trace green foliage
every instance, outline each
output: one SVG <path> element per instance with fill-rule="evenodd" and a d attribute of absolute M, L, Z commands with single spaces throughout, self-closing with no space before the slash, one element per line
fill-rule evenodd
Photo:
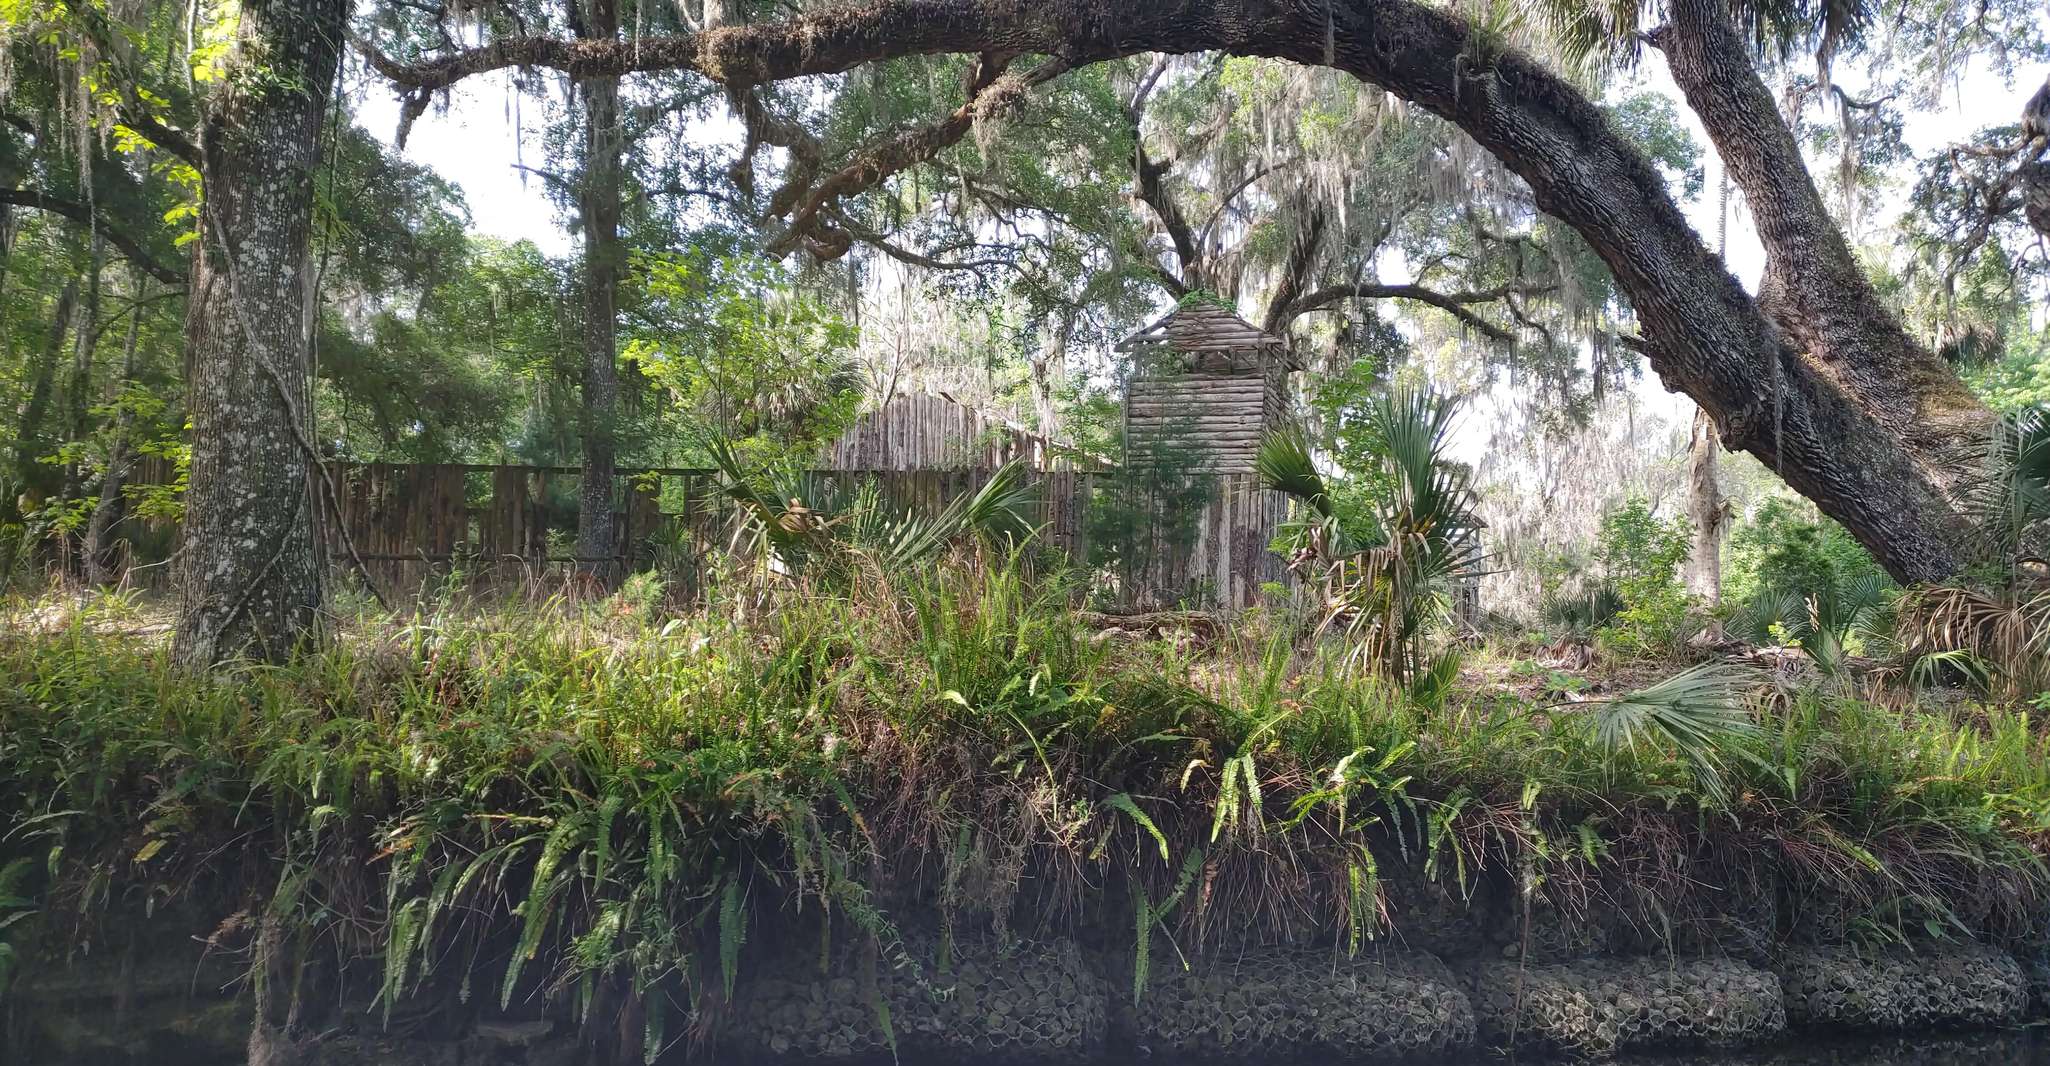
<path fill-rule="evenodd" d="M 645 304 L 632 320 L 622 357 L 668 395 L 681 424 L 722 434 L 754 458 L 811 456 L 820 445 L 836 437 L 853 418 L 862 393 L 850 356 L 856 331 L 823 301 L 804 291 L 775 263 L 745 254 L 721 255 L 702 246 L 638 257 L 633 268 L 645 292 Z"/>
<path fill-rule="evenodd" d="M 1621 608 L 1596 634 L 1603 647 L 1628 658 L 1676 654 L 1694 633 L 1689 621 L 1692 603 L 1680 581 L 1677 569 L 1689 554 L 1693 530 L 1683 516 L 1661 521 L 1643 499 L 1635 499 L 1604 516 L 1597 538 L 1597 558 Z M 1591 601 L 1590 608 L 1604 605 Z"/>
<path fill-rule="evenodd" d="M 1195 542 L 1202 514 L 1215 498 L 1215 479 L 1202 474 L 1202 453 L 1181 424 L 1168 422 L 1136 457 L 1128 451 L 1122 463 L 1091 496 L 1084 520 L 1088 545 L 1087 566 L 1120 589 L 1125 603 L 1160 606 L 1202 602 L 1207 590 L 1169 571 L 1175 559 L 1185 558 Z"/>
<path fill-rule="evenodd" d="M 1611 122 L 1622 135 L 1664 171 L 1669 181 L 1676 185 L 1683 200 L 1691 200 L 1700 195 L 1704 182 L 1701 147 L 1692 137 L 1676 103 L 1670 96 L 1651 92 L 1635 92 L 1604 108 Z"/>
<path fill-rule="evenodd" d="M 2050 405 L 2050 329 L 2025 334 L 2024 338 L 2008 340 L 2000 358 L 1961 367 L 1961 376 L 1972 391 L 1996 411 L 2009 412 Z"/>
<path fill-rule="evenodd" d="M 1547 631 L 1575 638 L 1586 638 L 1611 625 L 1626 606 L 1620 594 L 1612 583 L 1594 582 L 1573 593 L 1555 593 L 1546 595 L 1540 602 L 1540 622 Z"/>
<path fill-rule="evenodd" d="M 1796 593 L 1763 593 L 1741 607 L 1732 618 L 1731 631 L 1744 638 L 1760 644 L 1792 642 L 1803 650 L 1823 675 L 1834 678 L 1844 676 L 1847 654 L 1878 649 L 1891 643 L 1897 590 L 1884 574 L 1873 573 L 1803 596 Z"/>
<path fill-rule="evenodd" d="M 1746 692 L 1758 680 L 1744 670 L 1704 663 L 1649 687 L 1613 700 L 1603 701 L 1595 707 L 1595 732 L 1598 742 L 1613 753 L 1632 750 L 1642 743 L 1656 743 L 1682 757 L 1693 769 L 1703 792 L 1726 809 L 1730 799 L 1723 780 L 1723 754 L 1758 731 L 1744 703 Z"/>
<path fill-rule="evenodd" d="M 937 512 L 891 508 L 870 483 L 849 499 L 841 499 L 831 486 L 791 466 L 763 468 L 749 465 L 736 454 L 733 443 L 714 435 L 699 435 L 698 446 L 722 475 L 720 491 L 737 504 L 736 521 L 768 574 L 794 576 L 811 564 L 829 573 L 843 574 L 863 560 L 894 572 L 933 564 L 952 548 L 972 538 L 1011 557 L 1036 533 L 1031 517 L 1036 508 L 1036 489 L 1018 460 L 999 468 L 976 491 L 958 494 Z"/>
<path fill-rule="evenodd" d="M 1996 567 L 2014 566 L 2022 558 L 2041 560 L 2050 554 L 2050 405 L 2037 405 L 2018 409 L 2003 416 L 1994 444 L 1994 474 L 1975 508 L 1980 526 L 1986 535 L 1988 561 Z"/>
<path fill-rule="evenodd" d="M 274 668 L 204 677 L 175 670 L 160 647 L 79 628 L 0 639 L 0 803 L 13 830 L 0 845 L 2 923 L 31 898 L 56 928 L 116 897 L 209 900 L 221 884 L 281 885 L 266 902 L 319 950 L 383 958 L 384 1005 L 476 980 L 502 998 L 542 994 L 581 1004 L 595 981 L 684 1005 L 745 975 L 753 945 L 788 933 L 752 914 L 821 915 L 875 945 L 886 964 L 916 967 L 896 930 L 898 907 L 940 887 L 988 921 L 1038 927 L 1066 910 L 1035 911 L 1021 881 L 1068 900 L 1122 882 L 1134 909 L 1135 997 L 1196 898 L 1251 898 L 1278 881 L 1312 924 L 1372 936 L 1377 886 L 1393 858 L 1463 880 L 1483 869 L 1553 869 L 1583 853 L 1589 809 L 1667 820 L 1651 839 L 1698 832 L 1701 811 L 1721 811 L 1717 833 L 1736 846 L 1826 850 L 1848 839 L 1885 862 L 1882 883 L 1837 863 L 1792 868 L 1790 889 L 1816 892 L 1849 877 L 1880 906 L 1923 900 L 1959 909 L 1988 877 L 2042 882 L 2033 843 L 2050 822 L 2044 743 L 2024 715 L 1993 707 L 1956 719 L 1938 707 L 1881 708 L 1818 693 L 1755 699 L 1745 678 L 1700 669 L 1577 714 L 1456 687 L 1419 699 L 1330 655 L 1224 642 L 1196 665 L 1172 644 L 1103 642 L 1075 619 L 1066 585 L 1028 581 L 1013 569 L 926 568 L 749 613 L 725 602 L 661 625 L 566 605 L 358 621 L 334 646 Z M 915 880 L 928 868 L 936 884 L 870 884 L 878 862 Z"/>
<path fill-rule="evenodd" d="M 1375 515 L 1394 493 L 1386 468 L 1388 444 L 1373 413 L 1378 399 L 1390 389 L 1389 372 L 1411 356 L 1409 343 L 1387 318 L 1368 309 L 1358 312 L 1349 327 L 1340 367 L 1331 373 L 1317 375 L 1307 399 L 1325 433 L 1317 448 L 1329 457 L 1338 474 L 1324 486 L 1340 531 L 1354 543 L 1366 543 L 1379 538 Z"/>
<path fill-rule="evenodd" d="M 35 901 L 22 894 L 33 870 L 33 861 L 26 856 L 0 865 L 0 995 L 4 995 L 21 961 L 19 952 L 9 934 L 9 928 L 20 926 L 38 911 Z"/>
<path fill-rule="evenodd" d="M 1811 504 L 1777 495 L 1763 502 L 1753 514 L 1738 524 L 1729 541 L 1723 568 L 1723 596 L 1728 602 L 1748 604 L 1763 596 L 1792 596 L 1802 600 L 1815 596 L 1839 593 L 1872 576 L 1884 574 L 1867 551 L 1837 523 L 1814 512 Z"/>
<path fill-rule="evenodd" d="M 1429 673 L 1435 658 L 1426 646 L 1428 636 L 1446 619 L 1452 585 L 1476 573 L 1480 559 L 1470 470 L 1448 458 L 1450 428 L 1458 407 L 1453 399 L 1408 389 L 1379 395 L 1368 411 L 1373 431 L 1386 445 L 1379 475 L 1391 490 L 1371 516 L 1376 535 L 1355 548 L 1339 526 L 1339 514 L 1299 434 L 1285 429 L 1263 442 L 1256 464 L 1263 486 L 1303 501 L 1316 517 L 1306 536 L 1307 559 L 1324 565 L 1325 626 L 1343 628 L 1356 656 L 1375 672 L 1404 684 Z"/>

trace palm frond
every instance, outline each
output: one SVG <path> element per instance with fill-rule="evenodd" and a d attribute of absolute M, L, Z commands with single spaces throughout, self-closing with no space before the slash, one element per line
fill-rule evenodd
<path fill-rule="evenodd" d="M 1305 434 L 1300 428 L 1291 425 L 1267 435 L 1261 443 L 1255 459 L 1255 471 L 1263 488 L 1281 492 L 1306 504 L 1321 517 L 1327 519 L 1334 517 L 1334 509 L 1325 484 L 1314 463 Z"/>
<path fill-rule="evenodd" d="M 951 544 L 972 533 L 993 544 L 1021 545 L 1035 533 L 1031 518 L 1037 488 L 1026 478 L 1023 465 L 1015 460 L 1001 468 L 976 493 L 958 496 L 936 515 L 905 514 L 885 536 L 884 559 L 895 567 L 912 567 L 932 560 Z"/>
<path fill-rule="evenodd" d="M 1451 584 L 1478 571 L 1482 557 L 1469 470 L 1448 457 L 1450 430 L 1458 406 L 1453 398 L 1405 388 L 1377 397 L 1367 412 L 1374 429 L 1385 440 L 1384 472 L 1395 490 L 1374 516 L 1382 541 L 1338 558 L 1331 571 L 1324 628 L 1343 628 L 1353 647 L 1352 658 L 1404 683 L 1430 666 L 1423 643 L 1433 625 L 1445 616 Z M 1277 467 L 1287 457 L 1277 449 Z"/>
<path fill-rule="evenodd" d="M 1595 706 L 1593 724 L 1596 740 L 1613 754 L 1638 751 L 1648 747 L 1669 751 L 1690 765 L 1705 792 L 1719 805 L 1728 799 L 1722 781 L 1723 756 L 1735 746 L 1759 733 L 1745 703 L 1746 694 L 1759 682 L 1756 673 L 1742 668 L 1712 663 L 1699 665 L 1653 685 Z"/>
<path fill-rule="evenodd" d="M 2012 413 L 2001 420 L 1992 437 L 1987 465 L 1991 474 L 1967 501 L 1972 518 L 1984 533 L 1986 557 L 2004 563 L 2018 554 L 2029 554 L 2034 532 L 2050 522 L 2050 407 L 2037 406 Z"/>

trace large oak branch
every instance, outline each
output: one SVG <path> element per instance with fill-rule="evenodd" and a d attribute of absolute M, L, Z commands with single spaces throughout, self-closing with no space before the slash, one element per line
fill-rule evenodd
<path fill-rule="evenodd" d="M 138 241 L 119 228 L 102 219 L 98 223 L 98 232 L 140 270 L 169 285 L 182 285 L 187 281 L 184 273 L 158 260 Z M 64 217 L 80 225 L 90 226 L 95 224 L 94 212 L 88 205 L 28 189 L 0 189 L 0 203 L 37 209 Z"/>
<path fill-rule="evenodd" d="M 1041 53 L 1079 64 L 1145 52 L 1219 51 L 1336 67 L 1403 97 L 1460 126 L 1527 182 L 1540 208 L 1574 227 L 1605 262 L 1635 306 L 1651 363 L 1668 387 L 1688 393 L 1718 421 L 1727 446 L 1749 450 L 1853 532 L 1897 578 L 1926 579 L 1953 574 L 1967 554 L 1969 534 L 1954 520 L 1952 480 L 1932 476 L 1919 437 L 1903 434 L 1886 405 L 1912 397 L 1846 391 L 1843 375 L 1824 374 L 1785 343 L 1780 332 L 1688 225 L 1658 172 L 1582 93 L 1538 63 L 1473 36 L 1461 19 L 1411 0 L 1042 0 L 869 0 L 778 23 L 631 41 L 572 42 L 523 37 L 412 65 L 373 56 L 377 68 L 405 86 L 439 88 L 473 73 L 521 65 L 550 67 L 585 76 L 686 67 L 732 85 L 843 71 L 859 64 L 918 53 Z"/>
<path fill-rule="evenodd" d="M 1924 553 L 1954 552 L 1969 534 L 1970 518 L 1955 507 L 1981 472 L 1994 418 L 1940 358 L 1909 336 L 1870 282 L 1804 166 L 1800 150 L 1722 0 L 1675 0 L 1667 6 L 1672 22 L 1651 36 L 1666 55 L 1675 79 L 1745 195 L 1767 257 L 1761 300 L 1801 363 L 1802 373 L 1824 382 L 1907 446 L 1899 450 L 1919 475 L 1910 481 L 1940 490 L 1911 502 L 1926 518 L 1953 526 L 1948 545 L 1925 544 Z M 1953 570 L 1962 558 L 1937 564 Z"/>
<path fill-rule="evenodd" d="M 1513 339 L 1508 331 L 1481 317 L 1472 310 L 1473 305 L 1501 301 L 1513 295 L 1542 295 L 1553 291 L 1555 287 L 1546 285 L 1505 285 L 1478 291 L 1444 292 L 1413 284 L 1360 283 L 1312 291 L 1287 305 L 1283 320 L 1325 308 L 1349 299 L 1396 299 L 1420 302 L 1440 309 L 1452 315 L 1463 324 L 1491 340 L 1505 343 Z"/>

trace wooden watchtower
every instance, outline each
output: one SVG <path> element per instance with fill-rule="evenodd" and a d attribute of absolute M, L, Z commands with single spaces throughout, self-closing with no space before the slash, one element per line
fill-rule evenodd
<path fill-rule="evenodd" d="M 1124 423 L 1127 474 L 1153 485 L 1203 486 L 1200 505 L 1170 491 L 1154 502 L 1152 543 L 1139 566 L 1123 576 L 1128 601 L 1138 603 L 1204 602 L 1233 610 L 1253 605 L 1263 584 L 1290 580 L 1282 559 L 1267 549 L 1290 512 L 1286 496 L 1260 487 L 1254 464 L 1263 438 L 1288 420 L 1287 375 L 1298 368 L 1284 339 L 1257 328 L 1223 307 L 1190 303 L 1119 344 L 1119 350 L 1134 353 L 1134 366 L 1126 384 Z"/>
<path fill-rule="evenodd" d="M 1118 345 L 1118 350 L 1133 352 L 1136 364 L 1126 386 L 1125 437 L 1128 461 L 1139 463 L 1164 459 L 1172 452 L 1192 469 L 1217 474 L 1251 474 L 1262 438 L 1287 419 L 1287 374 L 1300 368 L 1283 339 L 1262 330 L 1222 307 L 1193 303 L 1176 310 Z"/>

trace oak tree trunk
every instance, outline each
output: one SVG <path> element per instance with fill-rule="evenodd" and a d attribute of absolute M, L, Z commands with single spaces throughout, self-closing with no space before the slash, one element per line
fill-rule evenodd
<path fill-rule="evenodd" d="M 237 69 L 205 105 L 199 147 L 205 200 L 190 287 L 186 332 L 192 448 L 189 485 L 178 560 L 180 606 L 172 653 L 184 664 L 201 666 L 242 655 L 277 660 L 317 633 L 324 604 L 324 575 L 310 418 L 311 219 L 313 170 L 321 157 L 325 112 L 339 60 L 347 0 L 244 0 L 237 36 Z"/>
<path fill-rule="evenodd" d="M 1977 528 L 1962 504 L 1984 475 L 1995 416 L 1966 389 L 1946 363 L 1911 337 L 1875 290 L 1813 183 L 1794 140 L 1722 0 L 1677 0 L 1668 6 L 1671 25 L 1653 34 L 1679 85 L 1749 204 L 1767 259 L 1759 300 L 1789 348 L 1790 371 L 1812 380 L 1843 410 L 1845 435 L 1834 452 L 1814 458 L 1809 480 L 1827 480 L 1855 467 L 1891 467 L 1899 473 L 1882 488 L 1891 513 L 1861 514 L 1863 529 L 1845 523 L 1861 540 L 1885 543 L 1896 578 L 1927 580 L 1954 573 L 1972 560 L 1978 544 Z"/>
<path fill-rule="evenodd" d="M 581 442 L 583 457 L 576 552 L 583 572 L 605 583 L 617 578 L 614 560 L 619 551 L 613 511 L 618 393 L 616 345 L 616 297 L 622 257 L 619 236 L 621 154 L 618 79 L 601 77 L 580 84 L 585 106 L 584 155 L 579 194 L 584 246 L 584 291 Z M 617 0 L 585 0 L 584 33 L 591 38 L 610 41 L 618 32 Z"/>

